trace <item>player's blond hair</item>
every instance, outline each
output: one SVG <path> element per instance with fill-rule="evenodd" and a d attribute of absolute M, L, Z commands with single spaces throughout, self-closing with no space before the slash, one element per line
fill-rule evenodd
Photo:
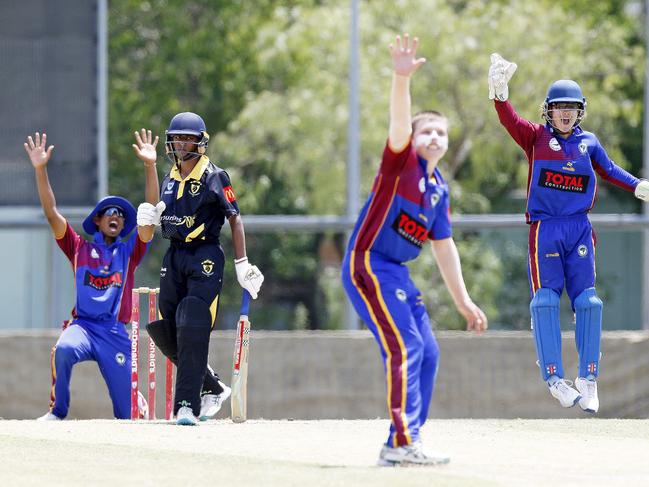
<path fill-rule="evenodd" d="M 413 134 L 414 133 L 418 124 L 424 120 L 435 119 L 441 119 L 445 121 L 448 126 L 449 123 L 448 118 L 440 112 L 435 110 L 424 110 L 415 114 L 413 118 L 411 124 Z"/>

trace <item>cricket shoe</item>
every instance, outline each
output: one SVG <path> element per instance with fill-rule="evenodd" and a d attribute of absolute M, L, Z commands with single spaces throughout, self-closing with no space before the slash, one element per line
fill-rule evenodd
<path fill-rule="evenodd" d="M 57 416 L 50 412 L 47 412 L 47 413 L 40 417 L 35 420 L 40 421 L 60 421 L 64 418 L 61 418 Z"/>
<path fill-rule="evenodd" d="M 199 416 L 200 421 L 205 421 L 214 417 L 220 411 L 225 401 L 231 396 L 231 388 L 229 387 L 219 380 L 218 383 L 223 389 L 220 394 L 206 394 L 201 397 L 201 408 Z"/>
<path fill-rule="evenodd" d="M 192 409 L 186 406 L 182 406 L 178 411 L 176 417 L 176 424 L 179 425 L 192 426 L 197 425 L 199 421 L 197 417 L 193 413 Z"/>
<path fill-rule="evenodd" d="M 589 380 L 578 376 L 575 380 L 575 386 L 581 395 L 579 402 L 581 409 L 587 412 L 595 414 L 599 408 L 599 402 L 597 388 L 597 384 L 595 380 Z"/>
<path fill-rule="evenodd" d="M 572 382 L 560 379 L 548 386 L 551 394 L 554 397 L 559 401 L 562 407 L 567 408 L 573 407 L 581 398 L 581 394 L 571 387 Z"/>
<path fill-rule="evenodd" d="M 412 444 L 393 448 L 389 446 L 384 445 L 380 453 L 379 459 L 377 463 L 378 466 L 430 466 L 447 464 L 451 461 L 448 456 L 437 453 L 429 452 L 424 450 L 422 443 L 419 441 Z"/>

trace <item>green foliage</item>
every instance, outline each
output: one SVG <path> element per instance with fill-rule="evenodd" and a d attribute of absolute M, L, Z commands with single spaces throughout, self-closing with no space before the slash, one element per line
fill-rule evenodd
<path fill-rule="evenodd" d="M 328 1 L 120 0 L 110 3 L 110 132 L 111 190 L 140 201 L 142 193 L 142 173 L 130 147 L 133 130 L 145 125 L 161 135 L 172 114 L 189 109 L 203 115 L 213 136 L 208 155 L 230 173 L 244 214 L 341 214 L 345 213 L 348 101 L 349 0 Z M 523 205 L 512 201 L 512 192 L 526 187 L 527 168 L 523 154 L 500 125 L 488 96 L 486 79 L 490 53 L 497 52 L 520 66 L 510 84 L 510 99 L 522 116 L 540 123 L 540 105 L 552 80 L 571 77 L 580 83 L 588 100 L 588 116 L 583 127 L 596 133 L 615 162 L 638 172 L 641 151 L 642 93 L 645 66 L 641 19 L 629 13 L 630 2 L 571 0 L 501 0 L 497 1 L 459 0 L 374 0 L 361 2 L 361 145 L 362 195 L 368 194 L 387 134 L 388 101 L 391 67 L 387 47 L 396 34 L 407 31 L 421 38 L 420 54 L 428 60 L 412 81 L 413 109 L 435 108 L 447 114 L 451 122 L 451 148 L 441 168 L 450 181 L 454 213 L 484 213 L 511 206 L 522 213 Z M 283 316 L 306 327 L 329 327 L 342 316 L 340 286 L 336 292 L 335 272 L 322 269 L 317 253 L 326 236 L 287 233 L 248 236 L 251 257 L 268 276 L 262 298 L 266 306 L 301 307 Z M 494 319 L 513 319 L 521 309 L 504 306 L 513 299 L 527 302 L 526 290 L 513 288 L 509 276 L 525 273 L 525 260 L 518 250 L 506 246 L 487 248 L 474 234 L 457 236 L 467 284 L 474 298 Z M 412 268 L 439 327 L 460 328 L 465 326 L 452 305 L 428 254 Z M 522 317 L 514 325 L 525 327 Z"/>

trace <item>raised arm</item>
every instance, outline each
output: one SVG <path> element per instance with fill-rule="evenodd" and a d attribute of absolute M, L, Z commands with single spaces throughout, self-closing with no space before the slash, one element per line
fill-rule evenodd
<path fill-rule="evenodd" d="M 34 168 L 36 181 L 40 202 L 46 217 L 56 239 L 62 238 L 65 233 L 67 227 L 67 223 L 65 219 L 57 210 L 55 197 L 50 184 L 46 167 L 48 163 L 54 148 L 51 144 L 48 148 L 46 144 L 47 136 L 44 132 L 42 138 L 37 131 L 33 139 L 30 135 L 24 145 L 25 149 Z"/>
<path fill-rule="evenodd" d="M 141 240 L 145 242 L 152 240 L 155 230 L 155 226 L 159 225 L 161 215 L 165 208 L 164 203 L 159 200 L 159 183 L 156 166 L 156 161 L 157 157 L 156 148 L 159 139 L 158 135 L 153 139 L 151 130 L 146 130 L 143 128 L 139 131 L 134 132 L 136 143 L 132 145 L 137 156 L 143 163 L 145 174 L 145 202 L 138 206 L 138 234 Z"/>
<path fill-rule="evenodd" d="M 444 281 L 448 290 L 451 295 L 458 310 L 466 320 L 467 326 L 467 330 L 474 330 L 478 333 L 488 329 L 488 322 L 485 314 L 471 299 L 466 288 L 462 273 L 459 255 L 457 248 L 452 238 L 437 240 L 431 240 L 432 250 Z"/>
<path fill-rule="evenodd" d="M 400 152 L 408 143 L 412 132 L 411 123 L 410 77 L 425 63 L 425 58 L 415 58 L 419 40 L 416 37 L 411 41 L 408 33 L 404 33 L 403 38 L 397 36 L 394 43 L 389 46 L 393 64 L 393 72 L 390 101 L 389 145 L 393 152 Z"/>

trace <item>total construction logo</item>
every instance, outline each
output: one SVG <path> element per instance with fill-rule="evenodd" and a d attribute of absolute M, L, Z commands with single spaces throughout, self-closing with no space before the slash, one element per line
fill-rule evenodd
<path fill-rule="evenodd" d="M 538 182 L 538 186 L 568 192 L 585 193 L 587 189 L 590 177 L 589 175 L 570 174 L 546 169 L 541 169 L 541 170 Z"/>
<path fill-rule="evenodd" d="M 421 248 L 427 237 L 428 231 L 426 227 L 402 210 L 398 216 L 393 222 L 392 227 L 398 234 L 409 242 L 418 247 Z"/>
<path fill-rule="evenodd" d="M 108 289 L 112 287 L 122 287 L 122 276 L 120 272 L 115 272 L 109 275 L 103 276 L 96 276 L 92 274 L 87 270 L 84 275 L 84 285 L 92 287 L 98 290 L 104 290 Z"/>

